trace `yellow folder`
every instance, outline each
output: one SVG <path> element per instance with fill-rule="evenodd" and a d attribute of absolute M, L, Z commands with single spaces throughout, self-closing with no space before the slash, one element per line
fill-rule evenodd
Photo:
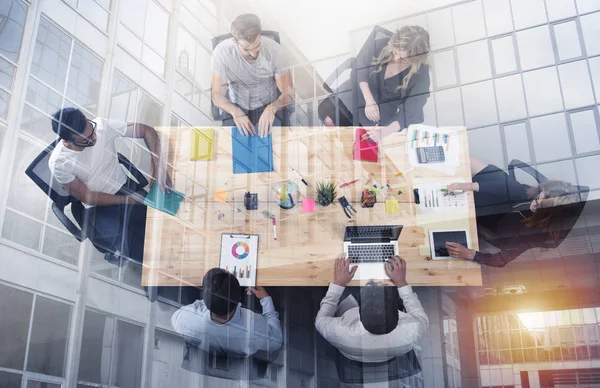
<path fill-rule="evenodd" d="M 202 160 L 212 160 L 214 152 L 214 128 L 206 128 L 200 129 L 194 128 L 191 133 L 190 159 L 191 161 Z"/>

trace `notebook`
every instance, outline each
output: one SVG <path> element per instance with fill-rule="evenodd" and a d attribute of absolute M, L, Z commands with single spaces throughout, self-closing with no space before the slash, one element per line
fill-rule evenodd
<path fill-rule="evenodd" d="M 256 285 L 256 270 L 258 254 L 258 247 L 259 235 L 250 235 L 223 233 L 221 241 L 220 267 L 233 274 L 238 280 L 241 286 L 252 287 Z"/>
<path fill-rule="evenodd" d="M 233 174 L 239 174 L 269 172 L 273 172 L 272 138 L 271 134 L 263 138 L 257 135 L 247 136 L 240 134 L 237 127 L 231 128 L 232 140 Z"/>
<path fill-rule="evenodd" d="M 179 208 L 181 202 L 185 196 L 184 194 L 174 190 L 172 190 L 168 193 L 163 193 L 158 184 L 154 184 L 149 192 L 146 197 L 144 203 L 145 205 L 166 213 L 175 216 Z"/>
<path fill-rule="evenodd" d="M 213 159 L 214 149 L 214 128 L 198 129 L 194 128 L 191 132 L 190 157 L 190 161 L 203 160 L 209 160 Z"/>
<path fill-rule="evenodd" d="M 374 162 L 378 162 L 378 143 L 373 141 L 369 139 L 365 140 L 362 140 L 362 136 L 367 132 L 364 128 L 357 128 L 355 135 L 354 148 L 354 160 Z"/>

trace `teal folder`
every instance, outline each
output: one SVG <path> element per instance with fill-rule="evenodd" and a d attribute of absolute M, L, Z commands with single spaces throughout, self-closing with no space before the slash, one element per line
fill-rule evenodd
<path fill-rule="evenodd" d="M 145 199 L 144 204 L 148 206 L 169 214 L 175 216 L 179 208 L 181 201 L 185 198 L 184 194 L 177 191 L 173 190 L 169 193 L 163 193 L 160 188 L 159 184 L 154 184 Z"/>

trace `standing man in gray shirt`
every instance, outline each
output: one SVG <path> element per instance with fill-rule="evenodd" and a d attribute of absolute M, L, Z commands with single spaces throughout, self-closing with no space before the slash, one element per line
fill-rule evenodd
<path fill-rule="evenodd" d="M 255 135 L 254 125 L 258 125 L 258 135 L 265 138 L 270 132 L 272 126 L 286 126 L 285 109 L 293 100 L 292 76 L 286 66 L 281 46 L 272 39 L 261 37 L 261 21 L 255 14 L 244 14 L 237 17 L 231 25 L 232 38 L 224 40 L 215 47 L 213 54 L 213 66 L 211 98 L 214 104 L 225 112 L 222 126 L 237 126 L 241 134 L 248 136 Z"/>

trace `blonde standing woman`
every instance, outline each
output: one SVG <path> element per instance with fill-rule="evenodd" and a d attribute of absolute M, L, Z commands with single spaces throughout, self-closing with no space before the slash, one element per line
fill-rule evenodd
<path fill-rule="evenodd" d="M 430 79 L 428 61 L 428 55 L 430 51 L 429 33 L 423 28 L 419 26 L 406 26 L 394 32 L 391 36 L 377 39 L 369 39 L 357 56 L 357 80 L 360 88 L 359 99 L 359 123 L 363 126 L 378 126 L 364 135 L 374 141 L 380 141 L 383 137 L 406 128 L 411 124 L 422 123 L 424 119 L 423 108 L 429 96 Z"/>

